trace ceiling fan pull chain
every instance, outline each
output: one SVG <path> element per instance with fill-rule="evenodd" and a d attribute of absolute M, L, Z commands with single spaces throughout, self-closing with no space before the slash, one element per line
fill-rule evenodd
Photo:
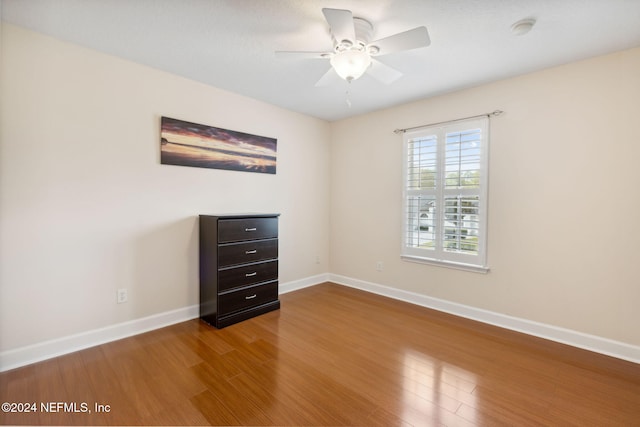
<path fill-rule="evenodd" d="M 351 84 L 351 80 L 348 80 L 348 84 L 347 89 L 345 93 L 346 97 L 346 103 L 349 109 L 352 105 L 350 98 L 350 92 Z"/>

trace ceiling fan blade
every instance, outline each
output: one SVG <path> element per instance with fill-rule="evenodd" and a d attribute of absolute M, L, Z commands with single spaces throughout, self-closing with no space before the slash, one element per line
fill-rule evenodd
<path fill-rule="evenodd" d="M 367 46 L 376 46 L 380 51 L 374 55 L 378 56 L 406 50 L 429 46 L 430 44 L 430 38 L 426 27 L 422 26 L 378 40 L 372 42 Z"/>
<path fill-rule="evenodd" d="M 318 52 L 296 51 L 276 51 L 275 54 L 276 58 L 287 59 L 330 59 L 333 54 L 332 52 Z"/>
<path fill-rule="evenodd" d="M 332 67 L 318 80 L 318 81 L 315 85 L 315 87 L 324 87 L 332 85 L 335 82 L 340 79 L 340 78 Z"/>
<path fill-rule="evenodd" d="M 373 58 L 371 65 L 367 71 L 368 74 L 373 77 L 377 80 L 385 84 L 390 84 L 402 76 L 401 72 Z"/>
<path fill-rule="evenodd" d="M 344 40 L 348 40 L 354 43 L 355 41 L 355 31 L 352 12 L 348 10 L 325 8 L 323 8 L 322 11 L 330 27 L 332 33 L 338 44 Z"/>

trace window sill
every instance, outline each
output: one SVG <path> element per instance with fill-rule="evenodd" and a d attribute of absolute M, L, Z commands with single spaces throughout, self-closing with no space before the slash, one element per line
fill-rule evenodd
<path fill-rule="evenodd" d="M 405 261 L 424 264 L 467 271 L 485 274 L 489 272 L 489 267 L 477 265 L 460 263 L 450 261 L 440 260 L 415 256 L 407 255 L 401 255 L 401 259 Z"/>

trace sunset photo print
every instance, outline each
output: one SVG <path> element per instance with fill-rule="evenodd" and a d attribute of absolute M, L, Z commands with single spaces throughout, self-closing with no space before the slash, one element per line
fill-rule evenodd
<path fill-rule="evenodd" d="M 183 121 L 166 117 L 161 117 L 161 164 L 175 165 L 274 174 L 276 170 L 277 139 Z"/>

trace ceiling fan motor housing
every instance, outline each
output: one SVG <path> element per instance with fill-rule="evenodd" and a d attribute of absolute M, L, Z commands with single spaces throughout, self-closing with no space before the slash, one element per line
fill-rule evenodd
<path fill-rule="evenodd" d="M 341 52 L 348 49 L 353 49 L 363 51 L 372 39 L 373 31 L 373 27 L 370 22 L 362 18 L 354 17 L 353 20 L 355 36 L 355 40 L 350 40 L 346 39 L 342 40 L 337 40 L 334 35 L 335 52 Z M 372 54 L 378 53 L 379 49 L 374 46 L 370 46 L 367 53 Z"/>

